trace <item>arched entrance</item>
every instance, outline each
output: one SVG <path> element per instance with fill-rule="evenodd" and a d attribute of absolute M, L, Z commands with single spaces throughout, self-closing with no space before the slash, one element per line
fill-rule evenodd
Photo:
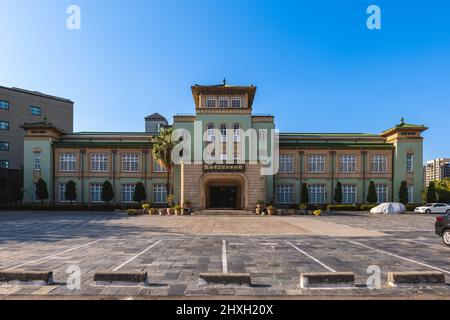
<path fill-rule="evenodd" d="M 240 174 L 218 173 L 208 173 L 203 176 L 201 180 L 202 200 L 202 207 L 209 209 L 242 209 L 246 207 L 247 182 L 245 176 Z"/>

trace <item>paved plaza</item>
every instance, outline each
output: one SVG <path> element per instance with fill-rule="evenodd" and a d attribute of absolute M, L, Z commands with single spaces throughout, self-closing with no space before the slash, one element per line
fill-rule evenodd
<path fill-rule="evenodd" d="M 387 286 L 387 271 L 440 271 L 445 273 L 447 282 L 450 283 L 450 248 L 444 246 L 440 238 L 434 235 L 435 215 L 371 215 L 367 213 L 343 213 L 319 217 L 305 216 L 217 216 L 145 216 L 131 217 L 123 214 L 109 213 L 61 212 L 0 212 L 0 270 L 53 271 L 55 284 L 45 286 L 23 285 L 0 285 L 0 298 L 22 297 L 31 295 L 35 297 L 87 297 L 91 296 L 116 298 L 125 297 L 209 297 L 213 296 L 232 297 L 241 296 L 282 297 L 341 296 L 368 297 L 408 297 L 413 294 L 441 298 L 450 298 L 450 286 L 409 287 L 391 288 Z M 299 285 L 300 272 L 355 272 L 357 287 L 348 289 L 302 289 Z M 149 284 L 145 286 L 126 286 L 96 285 L 93 280 L 94 274 L 100 271 L 144 271 L 148 273 Z M 200 272 L 223 272 L 225 268 L 228 273 L 251 273 L 252 285 L 228 285 L 206 284 L 198 280 Z M 81 289 L 67 288 L 68 267 L 77 266 L 81 272 Z M 381 288 L 371 289 L 366 286 L 369 275 L 366 270 L 371 266 L 381 270 Z"/>

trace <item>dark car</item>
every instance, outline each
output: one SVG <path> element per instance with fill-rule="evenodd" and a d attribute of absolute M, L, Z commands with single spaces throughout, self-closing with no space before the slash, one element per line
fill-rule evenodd
<path fill-rule="evenodd" d="M 436 218 L 435 229 L 435 233 L 440 236 L 442 237 L 444 243 L 448 246 L 450 246 L 450 214 L 445 214 L 447 215 L 439 216 Z"/>

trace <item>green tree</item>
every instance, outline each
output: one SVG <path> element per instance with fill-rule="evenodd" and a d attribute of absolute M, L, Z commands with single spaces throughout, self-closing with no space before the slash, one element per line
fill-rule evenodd
<path fill-rule="evenodd" d="M 102 186 L 101 197 L 102 201 L 108 203 L 112 200 L 114 199 L 114 193 L 112 185 L 107 179 L 103 184 Z"/>
<path fill-rule="evenodd" d="M 41 201 L 41 205 L 43 205 L 44 201 L 45 200 L 49 198 L 49 196 L 47 184 L 41 177 L 37 182 L 36 185 L 36 198 L 40 200 Z"/>
<path fill-rule="evenodd" d="M 73 201 L 75 201 L 77 196 L 76 191 L 76 185 L 74 181 L 70 180 L 66 185 L 65 194 L 65 199 L 71 202 L 70 203 L 71 205 Z"/>
<path fill-rule="evenodd" d="M 309 203 L 309 199 L 308 192 L 307 184 L 305 183 L 303 183 L 301 193 L 301 202 L 302 204 L 306 204 Z"/>
<path fill-rule="evenodd" d="M 430 181 L 429 185 L 428 185 L 426 197 L 426 202 L 431 203 L 437 202 L 436 187 L 435 183 L 434 181 Z"/>
<path fill-rule="evenodd" d="M 375 185 L 373 181 L 370 181 L 368 191 L 367 198 L 367 202 L 370 203 L 376 203 L 378 202 L 376 190 Z"/>
<path fill-rule="evenodd" d="M 399 192 L 399 201 L 404 204 L 407 204 L 408 202 L 408 190 L 406 181 L 402 181 L 401 184 Z"/>
<path fill-rule="evenodd" d="M 172 156 L 172 152 L 175 144 L 172 140 L 173 128 L 162 128 L 158 136 L 155 137 L 152 149 L 153 157 L 158 161 L 160 165 L 166 169 L 166 189 L 168 197 L 173 194 L 170 182 L 170 178 L 172 174 L 173 167 Z"/>
<path fill-rule="evenodd" d="M 133 201 L 137 202 L 141 202 L 146 200 L 147 196 L 146 193 L 145 188 L 142 182 L 138 182 L 135 187 L 133 195 Z"/>
<path fill-rule="evenodd" d="M 450 179 L 446 178 L 438 181 L 435 184 L 436 193 L 437 201 L 446 203 L 450 202 Z"/>
<path fill-rule="evenodd" d="M 334 199 L 335 203 L 340 204 L 342 203 L 342 184 L 338 181 L 335 188 Z"/>

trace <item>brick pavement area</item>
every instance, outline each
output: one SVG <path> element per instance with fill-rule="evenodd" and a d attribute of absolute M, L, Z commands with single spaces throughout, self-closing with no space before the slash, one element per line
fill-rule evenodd
<path fill-rule="evenodd" d="M 293 297 L 328 296 L 382 297 L 386 296 L 407 297 L 416 294 L 444 298 L 450 297 L 450 286 L 390 288 L 386 285 L 388 271 L 417 271 L 438 270 L 444 272 L 450 283 L 450 251 L 433 232 L 435 217 L 422 215 L 376 216 L 365 214 L 347 214 L 318 217 L 303 216 L 295 217 L 255 217 L 152 216 L 130 217 L 121 214 L 101 213 L 66 213 L 0 212 L 0 270 L 53 271 L 55 284 L 50 286 L 0 285 L 0 297 L 43 296 L 58 296 L 157 297 L 264 296 Z M 357 287 L 349 289 L 300 289 L 299 284 L 299 272 L 351 271 L 356 274 Z M 93 276 L 96 271 L 147 271 L 150 283 L 146 286 L 99 286 L 94 284 Z M 200 282 L 198 276 L 200 272 L 223 272 L 224 259 L 229 272 L 249 272 L 252 278 L 252 285 L 206 285 Z M 81 271 L 81 290 L 70 290 L 66 287 L 68 266 L 78 266 Z M 378 266 L 381 271 L 381 288 L 370 290 L 366 286 L 368 266 Z"/>

